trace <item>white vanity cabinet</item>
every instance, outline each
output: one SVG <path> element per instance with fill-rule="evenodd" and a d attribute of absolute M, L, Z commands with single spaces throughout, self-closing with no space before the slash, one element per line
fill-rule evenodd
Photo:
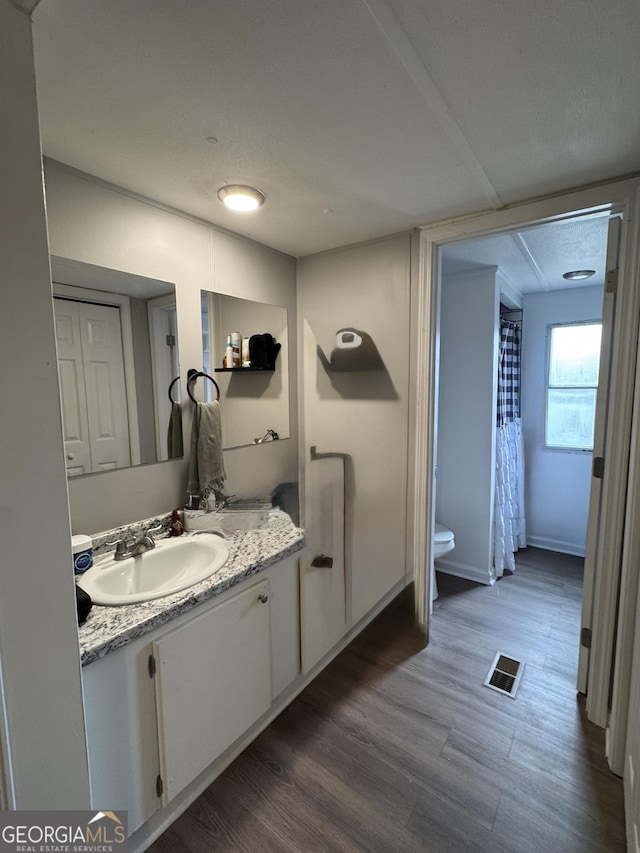
<path fill-rule="evenodd" d="M 298 554 L 276 562 L 259 573 L 83 667 L 83 681 L 92 802 L 94 809 L 128 810 L 129 833 L 134 832 L 204 771 L 211 782 L 231 759 L 223 753 L 244 748 L 261 728 L 258 721 L 271 711 L 272 702 L 300 675 L 300 631 Z"/>
<path fill-rule="evenodd" d="M 270 642 L 269 627 L 269 583 L 265 579 L 250 586 L 222 603 L 168 633 L 153 643 L 153 657 L 156 663 L 155 679 L 160 750 L 161 775 L 163 780 L 163 804 L 167 804 L 213 762 L 269 709 L 271 702 Z"/>

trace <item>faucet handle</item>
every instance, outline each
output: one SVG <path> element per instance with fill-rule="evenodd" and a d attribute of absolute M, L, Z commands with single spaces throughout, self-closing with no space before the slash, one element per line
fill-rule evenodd
<path fill-rule="evenodd" d="M 125 553 L 127 546 L 125 539 L 118 539 L 112 542 L 108 542 L 104 543 L 106 547 L 110 548 L 115 547 L 115 555 L 119 556 Z"/>
<path fill-rule="evenodd" d="M 143 535 L 147 536 L 153 540 L 153 534 L 157 534 L 162 532 L 164 528 L 162 524 L 161 524 L 154 527 L 150 528 L 145 531 Z"/>
<path fill-rule="evenodd" d="M 121 555 L 125 555 L 127 548 L 127 542 L 123 539 L 118 542 L 116 546 L 116 554 Z"/>

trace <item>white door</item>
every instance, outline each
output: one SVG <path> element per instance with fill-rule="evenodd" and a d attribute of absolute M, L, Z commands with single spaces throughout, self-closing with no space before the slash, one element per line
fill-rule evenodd
<path fill-rule="evenodd" d="M 578 692 L 587 693 L 590 669 L 590 652 L 593 618 L 594 594 L 597 574 L 603 558 L 602 523 L 602 473 L 600 468 L 604 459 L 607 434 L 611 362 L 615 323 L 616 295 L 615 289 L 606 284 L 603 299 L 601 353 L 596 404 L 593 457 L 594 463 L 591 480 L 584 573 L 582 614 L 577 686 Z M 618 267 L 621 221 L 620 217 L 613 217 L 609 223 L 607 250 L 607 276 L 616 276 Z M 611 660 L 610 656 L 608 666 L 610 671 Z"/>
<path fill-rule="evenodd" d="M 67 470 L 69 476 L 121 467 L 130 466 L 130 447 L 120 314 L 118 307 L 54 298 Z"/>
<path fill-rule="evenodd" d="M 87 303 L 78 303 L 85 374 L 92 470 L 97 471 L 130 466 L 130 450 L 120 313 L 117 307 Z"/>
<path fill-rule="evenodd" d="M 92 472 L 84 369 L 77 302 L 55 298 L 54 303 L 56 336 L 58 357 L 66 467 L 68 477 Z"/>

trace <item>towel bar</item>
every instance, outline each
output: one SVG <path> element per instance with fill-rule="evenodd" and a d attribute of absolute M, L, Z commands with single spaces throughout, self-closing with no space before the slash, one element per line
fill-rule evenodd
<path fill-rule="evenodd" d="M 187 391 L 189 397 L 194 403 L 198 403 L 199 401 L 195 399 L 191 392 L 191 385 L 200 377 L 208 379 L 215 387 L 217 394 L 216 400 L 220 401 L 220 390 L 218 385 L 212 377 L 201 371 L 194 369 L 188 370 Z"/>

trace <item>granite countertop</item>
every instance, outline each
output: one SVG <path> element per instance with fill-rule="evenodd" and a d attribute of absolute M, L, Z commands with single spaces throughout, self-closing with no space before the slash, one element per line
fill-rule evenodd
<path fill-rule="evenodd" d="M 287 514 L 279 510 L 272 510 L 261 527 L 251 530 L 234 532 L 225 536 L 230 552 L 228 560 L 222 568 L 209 578 L 183 591 L 158 599 L 138 604 L 117 606 L 102 606 L 94 604 L 85 623 L 78 628 L 82 666 L 88 665 L 150 631 L 229 589 L 287 556 L 301 550 L 305 543 L 303 531 L 295 526 Z"/>

